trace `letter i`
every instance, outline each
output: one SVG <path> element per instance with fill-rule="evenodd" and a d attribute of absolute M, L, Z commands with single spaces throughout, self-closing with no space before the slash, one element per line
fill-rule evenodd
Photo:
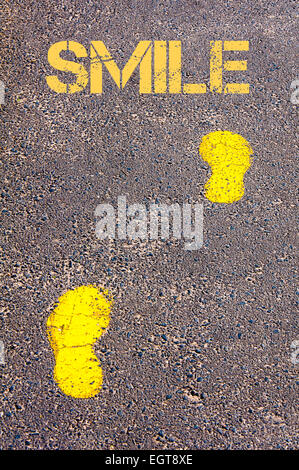
<path fill-rule="evenodd" d="M 169 93 L 181 93 L 181 41 L 169 41 Z"/>
<path fill-rule="evenodd" d="M 166 93 L 167 89 L 166 77 L 167 65 L 167 56 L 166 41 L 154 41 L 154 93 Z"/>

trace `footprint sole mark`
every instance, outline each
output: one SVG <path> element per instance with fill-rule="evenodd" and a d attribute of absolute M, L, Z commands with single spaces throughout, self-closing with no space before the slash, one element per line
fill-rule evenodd
<path fill-rule="evenodd" d="M 109 324 L 113 300 L 108 291 L 93 285 L 79 287 L 68 291 L 59 298 L 57 304 L 47 320 L 47 333 L 55 358 L 54 378 L 64 394 L 77 398 L 87 398 L 94 397 L 102 388 L 103 376 L 99 361 L 93 350 L 93 345 L 100 337 Z"/>
<path fill-rule="evenodd" d="M 212 202 L 228 204 L 237 201 L 243 197 L 244 193 L 244 183 L 243 181 L 244 175 L 251 165 L 253 158 L 252 159 L 253 150 L 247 141 L 240 135 L 232 133 L 228 131 L 216 131 L 208 134 L 203 137 L 199 148 L 199 152 L 203 160 L 207 162 L 211 168 L 212 174 L 205 186 L 205 197 Z"/>

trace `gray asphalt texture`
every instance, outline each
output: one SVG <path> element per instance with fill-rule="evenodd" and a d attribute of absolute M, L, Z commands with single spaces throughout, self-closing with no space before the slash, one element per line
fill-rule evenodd
<path fill-rule="evenodd" d="M 1 105 L 1 250 L 2 281 L 0 338 L 5 344 L 6 364 L 0 367 L 0 448 L 7 449 L 298 449 L 298 367 L 291 362 L 291 342 L 299 338 L 295 298 L 296 254 L 296 145 L 297 107 L 290 102 L 290 83 L 297 78 L 296 57 L 296 1 L 146 1 L 28 1 L 2 1 L 1 40 L 1 78 L 6 84 L 5 106 Z M 90 95 L 88 87 L 81 94 L 56 94 L 47 87 L 45 76 L 54 72 L 47 62 L 47 51 L 54 42 L 70 39 L 80 42 L 88 49 L 91 40 L 103 40 L 120 67 L 124 65 L 140 40 L 182 40 L 183 82 L 209 82 L 209 44 L 211 40 L 250 40 L 250 50 L 241 57 L 248 60 L 248 71 L 238 75 L 251 85 L 250 95 L 139 95 L 139 76 L 136 72 L 122 93 L 105 73 L 103 95 Z M 97 397 L 81 401 L 65 396 L 53 380 L 54 357 L 46 335 L 46 320 L 58 297 L 70 288 L 94 283 L 108 287 L 115 299 L 110 326 L 95 346 L 104 374 L 103 388 Z M 145 242 L 101 241 L 96 238 L 94 211 L 99 202 L 116 205 L 118 195 L 127 195 L 128 203 L 167 202 L 204 202 L 204 246 L 200 251 L 185 251 L 181 240 Z M 199 157 L 198 148 L 203 135 L 216 130 L 229 130 L 246 138 L 254 150 L 254 162 L 245 177 L 246 194 L 239 202 L 227 205 L 212 203 L 204 198 L 204 187 L 211 170 Z"/>

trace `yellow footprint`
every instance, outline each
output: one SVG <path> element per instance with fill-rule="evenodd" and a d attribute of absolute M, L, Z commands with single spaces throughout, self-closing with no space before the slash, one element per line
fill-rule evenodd
<path fill-rule="evenodd" d="M 212 202 L 223 203 L 231 203 L 237 201 L 243 197 L 244 193 L 244 185 L 243 178 L 245 173 L 251 165 L 253 151 L 249 143 L 242 136 L 226 131 L 216 131 L 208 134 L 203 137 L 199 148 L 199 152 L 203 160 L 209 164 L 212 170 L 212 175 L 205 186 L 205 197 Z"/>
<path fill-rule="evenodd" d="M 107 290 L 102 290 L 92 285 L 88 285 L 69 290 L 58 299 L 58 304 L 47 320 L 47 332 L 51 346 L 53 350 L 56 362 L 54 372 L 54 379 L 65 394 L 77 398 L 89 398 L 95 396 L 101 389 L 103 378 L 99 361 L 93 350 L 93 345 L 108 326 L 110 319 L 110 313 L 113 301 Z"/>

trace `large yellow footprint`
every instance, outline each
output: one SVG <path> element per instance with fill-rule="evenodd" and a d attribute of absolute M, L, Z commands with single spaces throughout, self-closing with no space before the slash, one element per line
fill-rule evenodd
<path fill-rule="evenodd" d="M 78 287 L 68 291 L 58 299 L 58 304 L 49 317 L 47 323 L 47 332 L 55 357 L 54 379 L 65 394 L 77 398 L 85 398 L 94 397 L 101 389 L 103 378 L 99 361 L 93 350 L 93 345 L 108 326 L 110 319 L 110 313 L 113 301 L 108 292 L 92 285 Z"/>
<path fill-rule="evenodd" d="M 250 145 L 242 136 L 226 131 L 215 131 L 204 136 L 200 145 L 199 152 L 202 157 L 210 166 L 212 170 L 212 175 L 205 186 L 205 197 L 212 202 L 223 203 L 231 203 L 237 201 L 243 197 L 244 193 L 244 185 L 243 178 L 245 173 L 251 165 L 253 151 Z"/>

